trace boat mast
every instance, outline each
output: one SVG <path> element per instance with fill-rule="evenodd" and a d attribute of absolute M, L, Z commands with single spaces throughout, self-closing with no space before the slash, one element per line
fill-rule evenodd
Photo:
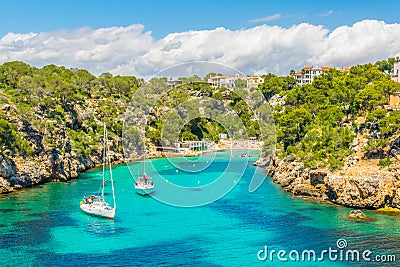
<path fill-rule="evenodd" d="M 103 128 L 103 154 L 102 171 L 102 191 L 101 195 L 102 199 L 102 202 L 104 202 L 104 195 L 105 177 L 105 173 L 106 155 L 106 124 L 104 121 Z"/>
<path fill-rule="evenodd" d="M 143 139 L 144 152 L 144 156 L 142 164 L 142 174 L 144 178 L 145 176 L 145 167 L 146 155 L 146 151 L 145 136 Z"/>
<path fill-rule="evenodd" d="M 145 165 L 144 167 L 145 163 L 146 157 L 146 152 L 144 149 L 144 156 L 142 164 L 142 172 L 143 178 L 145 175 Z"/>
<path fill-rule="evenodd" d="M 106 157 L 108 158 L 109 167 L 110 175 L 112 190 L 113 202 L 113 206 L 115 210 L 116 208 L 116 203 L 114 189 L 113 177 L 112 172 L 112 168 L 111 161 L 110 157 Z M 108 146 L 106 146 L 107 148 L 107 153 L 108 151 Z M 107 154 L 108 156 L 108 153 Z"/>

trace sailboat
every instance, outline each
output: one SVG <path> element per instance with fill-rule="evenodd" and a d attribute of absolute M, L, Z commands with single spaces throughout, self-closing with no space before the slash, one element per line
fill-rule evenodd
<path fill-rule="evenodd" d="M 110 178 L 112 191 L 113 203 L 113 207 L 108 204 L 105 200 L 104 195 L 104 190 L 106 181 L 105 179 L 105 175 L 107 160 L 107 153 L 108 149 L 107 144 L 107 136 L 106 125 L 104 122 L 103 139 L 103 152 L 102 173 L 101 196 L 93 195 L 88 197 L 84 196 L 83 200 L 80 203 L 80 207 L 82 211 L 89 214 L 106 218 L 114 219 L 116 208 L 116 201 L 114 191 L 114 186 L 112 174 L 112 169 L 110 159 L 108 158 Z"/>
<path fill-rule="evenodd" d="M 135 184 L 135 192 L 143 196 L 151 194 L 154 190 L 154 183 L 152 178 L 147 176 L 145 170 L 146 152 L 145 150 L 144 157 L 144 158 L 142 162 L 142 177 L 138 178 Z"/>

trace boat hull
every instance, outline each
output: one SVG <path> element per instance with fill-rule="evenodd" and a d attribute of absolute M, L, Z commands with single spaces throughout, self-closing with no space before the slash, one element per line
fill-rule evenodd
<path fill-rule="evenodd" d="M 85 203 L 80 205 L 81 210 L 86 213 L 94 216 L 103 217 L 105 218 L 114 219 L 115 213 L 115 208 L 113 208 L 106 204 L 102 203 L 95 203 L 89 204 Z"/>
<path fill-rule="evenodd" d="M 136 189 L 136 193 L 142 196 L 151 195 L 149 194 L 153 193 L 154 190 L 152 188 L 151 190 L 147 189 Z"/>
<path fill-rule="evenodd" d="M 135 189 L 136 193 L 143 196 L 148 195 L 149 195 L 154 192 L 154 188 L 145 188 L 135 187 Z"/>
<path fill-rule="evenodd" d="M 144 174 L 142 178 L 139 178 L 135 184 L 135 188 L 136 192 L 137 193 L 143 196 L 151 194 L 154 190 L 154 184 L 152 178 L 148 177 Z"/>

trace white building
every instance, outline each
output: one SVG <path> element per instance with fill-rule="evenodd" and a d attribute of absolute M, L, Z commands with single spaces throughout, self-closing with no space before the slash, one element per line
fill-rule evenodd
<path fill-rule="evenodd" d="M 264 78 L 263 78 L 259 76 L 246 76 L 247 85 L 247 89 L 248 88 L 258 87 L 258 85 L 264 82 Z"/>
<path fill-rule="evenodd" d="M 173 80 L 171 79 L 167 81 L 168 87 L 170 88 L 174 88 L 179 85 L 183 84 L 182 80 Z"/>
<path fill-rule="evenodd" d="M 400 110 L 400 92 L 396 92 L 389 96 L 389 107 L 392 109 L 396 110 Z M 397 81 L 395 82 L 400 82 L 400 62 L 396 62 L 398 63 L 394 63 L 393 71 L 392 76 L 392 80 Z"/>
<path fill-rule="evenodd" d="M 398 62 L 394 64 L 393 72 L 392 76 L 392 80 L 397 81 L 395 82 L 400 82 L 400 62 Z"/>
<path fill-rule="evenodd" d="M 229 136 L 225 133 L 220 133 L 219 136 L 220 139 L 223 140 L 227 139 L 228 137 Z"/>
<path fill-rule="evenodd" d="M 318 76 L 326 72 L 330 69 L 330 67 L 304 66 L 303 70 L 295 73 L 294 77 L 296 78 L 298 84 L 301 85 L 306 84 L 310 84 L 312 83 L 315 76 Z"/>
<path fill-rule="evenodd" d="M 304 66 L 303 70 L 298 72 L 295 72 L 294 77 L 297 81 L 297 84 L 302 85 L 307 84 L 311 84 L 316 76 L 326 73 L 331 69 L 335 69 L 340 70 L 344 72 L 349 72 L 351 68 L 336 68 L 329 66 L 324 66 L 320 67 L 316 66 Z"/>
<path fill-rule="evenodd" d="M 250 88 L 259 86 L 257 85 L 264 82 L 264 78 L 257 76 L 244 76 L 239 74 L 235 74 L 237 75 L 231 76 L 219 75 L 208 78 L 208 82 L 211 86 L 215 88 L 220 87 L 224 87 L 232 89 L 237 87 L 237 83 L 239 80 L 243 80 L 243 83 L 244 87 Z"/>
<path fill-rule="evenodd" d="M 184 141 L 180 143 L 178 145 L 181 151 L 204 151 L 209 149 L 210 148 L 214 147 L 214 143 L 213 142 L 205 141 Z"/>

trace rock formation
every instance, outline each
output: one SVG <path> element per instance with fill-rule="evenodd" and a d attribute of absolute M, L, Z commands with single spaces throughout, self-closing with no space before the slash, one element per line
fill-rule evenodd
<path fill-rule="evenodd" d="M 295 157 L 288 157 L 281 160 L 275 158 L 267 169 L 274 182 L 281 185 L 285 190 L 294 194 L 294 195 L 309 196 L 319 200 L 323 200 L 349 207 L 375 209 L 386 207 L 400 208 L 400 168 L 367 168 L 360 165 L 353 166 L 341 174 L 331 172 L 325 169 L 315 168 L 316 169 L 305 168 L 303 163 L 296 161 Z M 369 166 L 376 166 L 376 162 L 372 163 L 368 162 Z"/>
<path fill-rule="evenodd" d="M 16 155 L 6 150 L 0 152 L 0 194 L 7 193 L 20 189 L 30 187 L 52 181 L 67 181 L 78 177 L 79 173 L 102 163 L 102 145 L 97 143 L 92 146 L 90 155 L 83 154 L 78 151 L 72 150 L 71 145 L 72 141 L 63 125 L 47 119 L 41 116 L 41 119 L 53 123 L 54 129 L 50 132 L 45 130 L 41 130 L 36 126 L 32 125 L 29 121 L 13 116 L 11 112 L 14 107 L 6 106 L 2 106 L 8 120 L 16 122 L 19 134 L 21 133 L 33 149 L 33 155 L 29 156 Z M 123 161 L 123 155 L 116 150 L 116 143 L 121 142 L 120 137 L 114 135 L 110 137 L 110 156 L 112 161 L 118 163 Z M 96 122 L 101 126 L 101 121 Z M 72 117 L 71 121 L 76 120 Z M 35 114 L 39 117 L 41 114 Z"/>

